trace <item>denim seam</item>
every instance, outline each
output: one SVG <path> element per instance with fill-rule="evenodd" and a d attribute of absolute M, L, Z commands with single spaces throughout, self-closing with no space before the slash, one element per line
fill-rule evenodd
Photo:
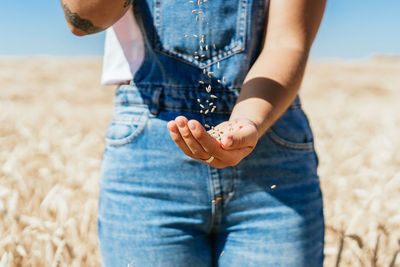
<path fill-rule="evenodd" d="M 300 143 L 296 143 L 285 140 L 277 135 L 274 131 L 270 128 L 266 133 L 270 138 L 273 141 L 279 145 L 280 145 L 286 148 L 297 150 L 307 150 L 312 151 L 314 146 L 313 143 L 314 142 Z"/>
<path fill-rule="evenodd" d="M 222 53 L 217 53 L 217 55 L 211 57 L 205 62 L 209 62 L 208 64 L 200 62 L 196 60 L 191 56 L 180 53 L 171 49 L 167 48 L 162 45 L 162 23 L 161 0 L 154 0 L 153 4 L 155 20 L 155 27 L 153 35 L 153 43 L 155 51 L 180 61 L 196 67 L 200 67 L 202 69 L 206 68 L 222 60 L 230 57 L 241 52 L 245 51 L 246 45 L 246 33 L 248 12 L 248 0 L 240 0 L 240 10 L 238 16 L 236 28 L 236 38 L 235 42 L 233 46 L 227 50 L 223 50 Z M 161 31 L 157 33 L 157 29 L 161 29 Z M 157 35 L 159 35 L 159 39 L 157 39 Z M 234 50 L 238 47 L 237 51 Z"/>
<path fill-rule="evenodd" d="M 207 165 L 209 182 L 210 190 L 209 192 L 211 197 L 210 199 L 211 207 L 211 214 L 210 227 L 208 231 L 208 233 L 211 233 L 214 226 L 215 216 L 216 208 L 213 202 L 211 201 L 214 199 L 215 193 L 214 188 L 212 175 L 211 170 L 211 166 Z"/>
<path fill-rule="evenodd" d="M 164 50 L 160 50 L 156 48 L 155 47 L 155 51 L 162 54 L 173 58 L 187 64 L 204 69 L 219 62 L 232 56 L 240 53 L 244 51 L 245 49 L 245 42 L 240 42 L 243 43 L 243 44 L 241 48 L 235 51 L 235 48 L 239 46 L 237 46 L 232 48 L 224 52 L 223 53 L 211 58 L 211 60 L 211 62 L 207 64 L 205 63 L 196 64 L 197 60 L 192 60 L 188 57 L 177 53 L 173 53 L 172 50 L 169 50 L 164 48 Z M 205 61 L 207 62 L 210 61 L 210 60 Z"/>
<path fill-rule="evenodd" d="M 129 135 L 129 136 L 119 139 L 111 139 L 106 137 L 105 140 L 107 145 L 110 146 L 121 146 L 129 144 L 133 142 L 139 138 L 142 133 L 143 133 L 148 120 L 148 112 L 147 110 L 142 112 L 139 118 L 135 117 L 133 117 L 130 121 L 129 126 L 131 126 L 132 131 Z M 119 123 L 117 122 L 127 123 L 128 121 L 124 119 L 125 120 L 121 120 L 113 118 L 111 122 L 114 122 Z M 134 122 L 136 126 L 138 127 L 134 127 Z"/>
<path fill-rule="evenodd" d="M 223 205 L 226 205 L 235 194 L 236 186 L 236 177 L 235 173 L 236 171 L 236 167 L 234 166 L 232 167 L 230 167 L 231 173 L 232 174 L 231 177 L 232 184 L 229 190 L 229 192 L 223 192 L 222 199 L 223 197 Z"/>
<path fill-rule="evenodd" d="M 246 31 L 247 25 L 248 9 L 247 11 L 248 5 L 248 0 L 242 0 L 242 7 L 244 10 L 244 18 L 240 18 L 244 20 L 242 24 L 243 28 L 242 27 L 243 34 L 242 39 L 243 37 L 243 51 L 245 50 L 246 46 L 246 39 L 247 33 Z"/>
<path fill-rule="evenodd" d="M 130 88 L 126 88 L 125 89 L 126 85 L 121 86 L 125 88 L 121 88 L 116 91 L 118 92 L 122 92 L 126 91 L 129 92 L 133 92 L 137 91 L 136 87 L 139 88 L 148 89 L 152 89 L 156 88 L 161 87 L 165 90 L 190 90 L 197 91 L 201 93 L 203 91 L 203 87 L 197 86 L 186 86 L 170 84 L 167 86 L 159 84 L 153 83 L 141 83 L 139 84 L 129 85 L 134 87 Z M 213 88 L 213 91 L 220 93 L 228 92 L 233 93 L 236 91 L 240 91 L 241 87 L 232 87 L 225 89 L 221 89 L 221 87 Z"/>
<path fill-rule="evenodd" d="M 200 110 L 194 109 L 181 108 L 163 107 L 159 107 L 160 110 L 177 111 L 186 111 L 200 113 Z M 146 106 L 150 106 L 147 104 L 136 103 L 132 103 L 120 101 L 118 102 L 114 102 L 115 106 L 141 106 L 145 107 Z M 217 114 L 231 114 L 231 111 L 215 111 L 212 113 Z M 302 106 L 291 106 L 287 109 L 300 109 L 301 107 Z"/>
<path fill-rule="evenodd" d="M 183 111 L 200 113 L 200 110 L 195 109 L 177 108 L 163 107 L 159 107 L 159 110 L 162 111 Z M 139 106 L 148 106 L 150 105 L 144 104 L 127 103 L 123 102 L 116 102 L 116 106 L 134 106 L 138 105 Z M 215 111 L 211 114 L 231 114 L 231 111 Z"/>

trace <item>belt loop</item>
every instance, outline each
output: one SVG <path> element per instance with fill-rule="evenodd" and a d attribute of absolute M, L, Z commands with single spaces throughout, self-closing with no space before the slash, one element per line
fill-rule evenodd
<path fill-rule="evenodd" d="M 159 112 L 160 104 L 159 102 L 160 96 L 162 92 L 162 88 L 157 88 L 153 91 L 152 98 L 152 104 L 150 108 L 150 114 L 152 117 L 156 117 L 157 116 Z"/>

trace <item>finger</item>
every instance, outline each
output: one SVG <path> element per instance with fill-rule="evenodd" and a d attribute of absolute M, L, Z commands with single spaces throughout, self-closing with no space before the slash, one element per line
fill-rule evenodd
<path fill-rule="evenodd" d="M 220 143 L 208 133 L 206 131 L 202 125 L 197 121 L 193 120 L 192 120 L 188 122 L 192 135 L 209 155 L 213 155 L 214 157 L 219 159 L 224 162 L 229 162 L 233 160 L 234 155 L 233 155 L 227 151 L 223 150 Z"/>
<path fill-rule="evenodd" d="M 188 156 L 193 158 L 194 156 L 191 152 L 191 151 L 187 146 L 179 132 L 178 127 L 175 121 L 170 121 L 167 125 L 169 131 L 172 138 L 179 148 Z M 227 163 L 224 162 L 217 158 L 213 158 L 215 159 L 213 161 L 209 163 L 205 162 L 206 157 L 209 158 L 209 156 L 205 156 L 203 159 L 205 160 L 197 159 L 199 161 L 204 163 L 204 164 L 212 166 L 216 168 L 224 168 L 228 166 Z"/>
<path fill-rule="evenodd" d="M 218 158 L 218 163 L 216 163 L 214 167 L 219 168 L 230 166 L 234 166 L 238 164 L 241 160 L 251 153 L 255 145 L 246 147 L 233 149 L 228 151 L 224 149 L 218 141 L 207 132 L 205 130 L 200 123 L 194 120 L 188 122 L 189 127 L 192 131 L 192 135 L 196 138 L 203 147 L 205 151 L 211 155 L 214 155 L 217 160 Z M 254 140 L 257 140 L 256 136 Z"/>
<path fill-rule="evenodd" d="M 192 157 L 193 157 L 193 155 L 191 151 L 186 144 L 179 132 L 178 127 L 175 121 L 170 121 L 167 125 L 167 127 L 171 136 L 171 137 L 173 140 L 177 145 L 187 156 Z"/>
<path fill-rule="evenodd" d="M 229 132 L 222 136 L 221 141 L 222 147 L 227 150 L 233 150 L 235 149 L 249 147 L 254 148 L 257 142 L 257 130 L 254 126 L 250 125 L 244 125 L 236 131 L 232 132 Z"/>
<path fill-rule="evenodd" d="M 187 146 L 190 150 L 194 156 L 195 159 L 208 159 L 211 155 L 206 152 L 203 148 L 193 136 L 188 126 L 188 122 L 186 118 L 182 116 L 178 116 L 175 120 L 176 123 L 178 127 L 179 132 Z"/>

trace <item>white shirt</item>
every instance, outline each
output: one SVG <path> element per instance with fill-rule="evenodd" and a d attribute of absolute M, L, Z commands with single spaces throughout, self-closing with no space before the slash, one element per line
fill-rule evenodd
<path fill-rule="evenodd" d="M 126 12 L 127 13 L 111 27 L 107 29 L 106 34 L 104 51 L 103 68 L 101 83 L 106 85 L 119 84 L 128 80 L 132 80 L 143 61 L 144 55 L 144 46 L 143 37 L 131 9 Z"/>

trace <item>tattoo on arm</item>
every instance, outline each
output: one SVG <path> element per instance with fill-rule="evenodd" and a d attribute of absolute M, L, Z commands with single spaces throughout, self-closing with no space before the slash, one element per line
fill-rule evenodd
<path fill-rule="evenodd" d="M 133 0 L 125 0 L 123 7 L 125 8 L 132 4 Z"/>
<path fill-rule="evenodd" d="M 71 24 L 73 26 L 89 34 L 100 32 L 104 30 L 103 28 L 95 26 L 91 21 L 87 19 L 81 18 L 78 14 L 71 11 L 66 4 L 63 4 L 63 9 L 67 22 Z"/>

